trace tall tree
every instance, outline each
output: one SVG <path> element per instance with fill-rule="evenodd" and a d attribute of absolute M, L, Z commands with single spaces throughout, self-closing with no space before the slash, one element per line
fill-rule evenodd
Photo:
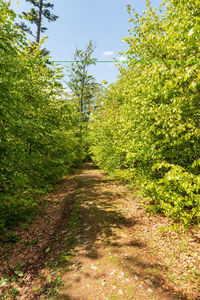
<path fill-rule="evenodd" d="M 47 28 L 42 26 L 43 17 L 44 18 L 45 18 L 50 22 L 56 21 L 58 17 L 50 12 L 51 11 L 49 10 L 54 8 L 54 4 L 52 4 L 46 0 L 25 0 L 30 3 L 34 6 L 30 11 L 31 12 L 24 12 L 22 13 L 25 18 L 29 22 L 36 25 L 37 29 L 36 30 L 36 34 L 33 34 L 33 33 L 30 27 L 23 22 L 19 26 L 26 32 L 30 34 L 36 38 L 36 42 L 39 43 L 41 34 L 47 30 Z"/>
<path fill-rule="evenodd" d="M 69 79 L 68 86 L 71 90 L 73 96 L 77 99 L 79 106 L 80 112 L 87 118 L 90 112 L 90 109 L 92 105 L 92 101 L 94 97 L 97 88 L 97 84 L 94 77 L 91 75 L 89 73 L 88 67 L 96 64 L 95 61 L 97 59 L 92 57 L 95 47 L 94 43 L 90 40 L 87 46 L 82 50 L 77 48 L 74 55 L 74 61 L 71 65 L 69 75 Z"/>

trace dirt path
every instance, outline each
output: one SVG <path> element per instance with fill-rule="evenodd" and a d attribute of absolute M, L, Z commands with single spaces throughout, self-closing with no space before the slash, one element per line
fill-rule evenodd
<path fill-rule="evenodd" d="M 199 275 L 180 280 L 180 276 L 189 265 L 193 264 L 193 268 L 198 272 L 200 254 L 196 233 L 192 236 L 182 232 L 181 236 L 173 232 L 158 232 L 159 226 L 168 224 L 166 218 L 159 216 L 147 217 L 137 197 L 124 186 L 106 178 L 102 171 L 96 169 L 92 163 L 86 163 L 81 166 L 74 176 L 67 177 L 53 194 L 49 196 L 47 208 L 32 224 L 18 232 L 19 242 L 7 249 L 6 253 L 10 267 L 6 263 L 4 259 L 0 261 L 3 280 L 1 299 L 53 299 L 108 300 L 115 299 L 119 300 L 138 299 L 198 299 L 198 288 L 197 283 Z"/>

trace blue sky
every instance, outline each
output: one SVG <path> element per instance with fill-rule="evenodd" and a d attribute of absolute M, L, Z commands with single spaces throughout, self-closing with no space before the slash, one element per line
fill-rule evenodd
<path fill-rule="evenodd" d="M 75 48 L 84 48 L 90 39 L 96 43 L 96 50 L 93 56 L 99 60 L 111 60 L 114 58 L 118 59 L 120 55 L 118 53 L 127 49 L 127 45 L 122 43 L 122 39 L 128 35 L 128 30 L 131 25 L 128 21 L 129 19 L 126 9 L 126 5 L 131 4 L 140 14 L 146 7 L 145 0 L 61 0 L 50 0 L 48 1 L 55 4 L 53 13 L 59 16 L 56 22 L 44 22 L 44 25 L 49 28 L 42 36 L 48 36 L 48 38 L 45 42 L 45 46 L 50 52 L 53 60 L 72 60 Z M 103 63 L 98 63 L 97 65 L 91 67 L 91 71 L 98 82 L 105 80 L 110 83 L 116 80 L 118 74 L 117 69 L 113 64 Z M 23 11 L 29 11 L 31 6 L 24 0 L 18 0 L 19 4 L 18 5 L 16 0 L 11 0 L 12 6 L 15 12 L 20 13 Z M 158 7 L 162 0 L 152 0 L 151 2 L 153 7 Z"/>

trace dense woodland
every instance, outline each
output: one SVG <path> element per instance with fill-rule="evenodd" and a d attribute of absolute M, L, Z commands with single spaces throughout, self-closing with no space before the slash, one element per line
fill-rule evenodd
<path fill-rule="evenodd" d="M 121 74 L 116 82 L 104 88 L 96 84 L 94 78 L 85 71 L 88 65 L 95 62 L 92 57 L 94 49 L 91 41 L 85 51 L 76 49 L 75 58 L 81 58 L 84 62 L 72 65 L 69 86 L 73 92 L 69 95 L 65 92 L 61 80 L 64 75 L 61 66 L 48 62 L 49 57 L 43 48 L 37 31 L 37 42 L 29 43 L 24 26 L 16 24 L 16 14 L 10 7 L 8 1 L 0 0 L 0 159 L 0 230 L 5 231 L 14 225 L 31 219 L 37 207 L 35 199 L 52 190 L 58 179 L 68 174 L 89 155 L 98 166 L 109 171 L 119 180 L 127 181 L 138 188 L 138 193 L 142 194 L 150 211 L 155 212 L 163 212 L 166 216 L 186 225 L 200 223 L 200 66 L 200 42 L 199 38 L 200 26 L 200 1 L 172 0 L 164 0 L 159 12 L 147 4 L 147 9 L 143 15 L 138 15 L 131 6 L 127 5 L 130 22 L 129 36 L 123 39 L 130 47 L 125 54 L 129 62 L 118 65 Z M 82 76 L 76 77 L 82 72 Z"/>
<path fill-rule="evenodd" d="M 147 3 L 148 8 L 143 15 L 138 15 L 128 4 L 127 7 L 131 22 L 130 35 L 123 40 L 130 45 L 126 55 L 130 61 L 125 67 L 119 66 L 121 74 L 117 82 L 107 88 L 98 104 L 98 108 L 93 112 L 90 124 L 90 138 L 92 158 L 99 166 L 114 173 L 117 178 L 130 181 L 138 186 L 149 205 L 148 210 L 155 212 L 164 212 L 166 216 L 171 217 L 176 221 L 180 221 L 186 225 L 196 222 L 200 222 L 200 104 L 200 42 L 199 38 L 200 26 L 200 1 L 170 0 L 172 1 L 164 1 L 159 13 Z"/>
<path fill-rule="evenodd" d="M 63 77 L 60 67 L 51 64 L 51 66 L 45 63 L 43 53 L 40 49 L 40 44 L 29 44 L 25 34 L 19 28 L 15 23 L 16 16 L 5 1 L 0 1 L 0 24 L 1 22 L 0 33 L 1 37 L 0 44 L 1 61 L 0 90 L 0 116 L 1 128 L 0 139 L 1 137 L 0 152 L 1 161 L 0 168 L 0 228 L 8 227 L 18 222 L 23 222 L 32 216 L 33 209 L 36 204 L 34 200 L 38 195 L 45 193 L 51 190 L 56 181 L 64 174 L 68 174 L 70 170 L 82 161 L 85 157 L 84 144 L 81 117 L 75 101 L 67 101 L 68 96 L 64 94 L 62 85 L 59 80 Z"/>

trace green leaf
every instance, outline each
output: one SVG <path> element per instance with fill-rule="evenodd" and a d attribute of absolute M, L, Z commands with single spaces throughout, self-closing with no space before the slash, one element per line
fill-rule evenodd
<path fill-rule="evenodd" d="M 16 270 L 14 272 L 17 276 L 22 277 L 24 276 L 24 273 L 22 271 Z"/>
<path fill-rule="evenodd" d="M 4 287 L 9 281 L 10 280 L 8 276 L 4 276 L 6 277 L 2 277 L 0 283 L 0 287 Z"/>
<path fill-rule="evenodd" d="M 45 249 L 45 253 L 49 253 L 51 249 L 50 247 L 49 247 Z"/>

